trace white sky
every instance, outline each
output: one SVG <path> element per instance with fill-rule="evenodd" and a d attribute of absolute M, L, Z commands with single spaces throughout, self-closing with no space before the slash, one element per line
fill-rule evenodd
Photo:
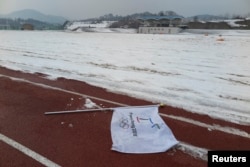
<path fill-rule="evenodd" d="M 119 15 L 124 15 L 142 12 L 147 11 L 157 13 L 160 11 L 172 10 L 185 17 L 201 14 L 211 14 L 215 15 L 228 14 L 245 14 L 250 13 L 250 0 L 0 0 L 0 14 L 6 14 L 17 10 L 28 9 L 34 9 L 39 11 L 45 14 L 49 14 L 61 16 L 65 17 L 69 19 L 81 19 L 94 17 L 98 17 L 105 14 L 111 13 Z"/>

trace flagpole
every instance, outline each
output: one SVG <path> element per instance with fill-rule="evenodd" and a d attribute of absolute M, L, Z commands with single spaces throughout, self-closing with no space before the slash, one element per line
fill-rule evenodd
<path fill-rule="evenodd" d="M 79 110 L 75 110 L 61 111 L 47 112 L 43 113 L 46 115 L 61 114 L 65 114 L 76 113 L 85 112 L 100 111 L 104 111 L 113 110 L 113 108 L 102 108 L 98 109 L 89 109 Z"/>
<path fill-rule="evenodd" d="M 151 105 L 135 106 L 128 106 L 122 107 L 108 108 L 92 109 L 75 110 L 62 111 L 46 112 L 43 114 L 47 115 L 62 114 L 78 113 L 83 112 L 101 111 L 112 111 L 116 108 L 122 109 L 137 108 L 153 107 L 162 107 L 165 105 L 161 104 L 157 104 L 155 105 Z"/>

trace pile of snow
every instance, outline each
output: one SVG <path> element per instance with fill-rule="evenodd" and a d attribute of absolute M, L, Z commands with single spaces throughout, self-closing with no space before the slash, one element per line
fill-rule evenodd
<path fill-rule="evenodd" d="M 96 104 L 97 103 L 92 102 L 89 98 L 86 98 L 84 106 L 88 109 L 90 109 L 98 107 Z"/>

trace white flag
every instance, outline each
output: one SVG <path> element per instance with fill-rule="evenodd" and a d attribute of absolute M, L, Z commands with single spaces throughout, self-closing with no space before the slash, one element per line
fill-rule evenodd
<path fill-rule="evenodd" d="M 111 124 L 111 134 L 113 143 L 112 150 L 125 153 L 151 153 L 164 152 L 166 151 L 178 143 L 174 136 L 169 128 L 158 114 L 158 106 L 149 107 L 134 107 L 136 108 L 130 107 L 126 108 L 126 107 L 115 108 L 113 114 Z"/>

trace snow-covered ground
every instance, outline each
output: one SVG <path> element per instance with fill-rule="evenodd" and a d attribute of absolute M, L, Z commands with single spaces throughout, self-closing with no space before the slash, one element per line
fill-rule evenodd
<path fill-rule="evenodd" d="M 217 23 L 222 22 L 226 22 L 229 26 L 234 28 L 237 27 L 247 27 L 247 25 L 238 24 L 237 22 L 242 21 L 244 21 L 244 19 L 229 19 L 225 20 L 213 20 L 208 22 L 213 22 Z M 247 18 L 246 19 L 247 21 Z"/>
<path fill-rule="evenodd" d="M 102 21 L 104 22 L 94 24 L 90 22 L 89 22 L 76 21 L 72 22 L 67 25 L 66 26 L 66 30 L 70 31 L 83 32 L 93 32 L 110 33 L 136 33 L 137 31 L 137 29 L 133 29 L 117 28 L 107 28 L 115 21 Z"/>
<path fill-rule="evenodd" d="M 242 19 L 228 19 L 230 20 L 225 20 L 225 21 L 229 26 L 234 27 L 247 27 L 247 25 L 238 24 L 237 22 L 241 21 L 245 21 Z"/>
<path fill-rule="evenodd" d="M 72 22 L 67 25 L 66 24 L 66 29 L 71 30 L 73 30 L 81 27 L 85 27 L 89 28 L 87 27 L 98 28 L 107 28 L 107 27 L 114 22 L 110 21 L 104 21 L 100 23 L 95 23 L 95 24 L 91 22 L 78 21 L 74 21 Z"/>
<path fill-rule="evenodd" d="M 246 18 L 244 19 L 224 19 L 208 20 L 201 20 L 203 19 L 196 20 L 199 22 L 204 24 L 209 23 L 225 23 L 230 27 L 234 29 L 237 28 L 242 28 L 244 27 L 248 29 L 247 27 L 248 27 L 247 23 L 244 21 L 248 21 L 249 19 L 250 18 Z M 191 22 L 195 20 L 191 19 L 187 19 L 185 20 L 184 18 L 184 20 L 187 25 L 189 21 L 190 22 L 191 20 Z"/>
<path fill-rule="evenodd" d="M 116 33 L 88 33 L 66 32 L 44 31 L 0 31 L 1 42 L 0 43 L 0 65 L 13 69 L 34 72 L 40 72 L 50 75 L 50 78 L 62 77 L 75 79 L 87 82 L 91 84 L 103 87 L 116 92 L 122 93 L 156 102 L 160 102 L 186 109 L 193 112 L 205 114 L 229 121 L 250 125 L 250 35 L 250 31 L 205 31 L 208 36 L 197 30 L 197 34 L 189 32 L 173 35 L 132 34 Z"/>

